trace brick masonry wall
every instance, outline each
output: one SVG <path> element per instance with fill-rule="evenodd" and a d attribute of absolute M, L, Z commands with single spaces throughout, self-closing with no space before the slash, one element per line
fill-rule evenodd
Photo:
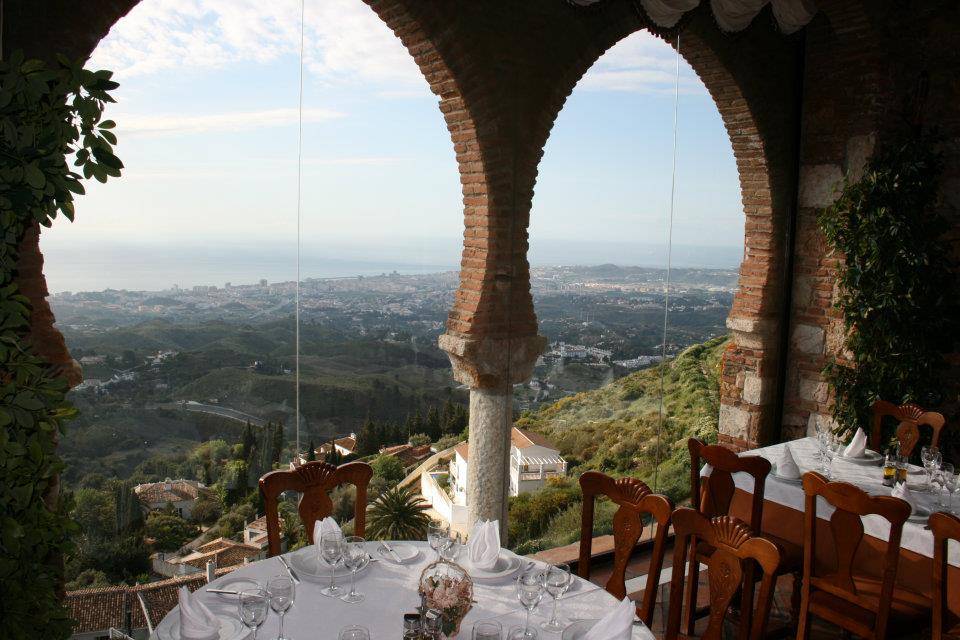
<path fill-rule="evenodd" d="M 831 422 L 831 393 L 820 372 L 828 360 L 841 353 L 844 334 L 838 311 L 834 309 L 836 268 L 843 256 L 830 254 L 815 221 L 818 210 L 834 201 L 837 183 L 846 175 L 856 180 L 876 144 L 892 126 L 901 126 L 905 105 L 913 105 L 919 78 L 929 77 L 927 97 L 918 108 L 909 107 L 927 124 L 938 126 L 945 135 L 946 170 L 942 193 L 942 211 L 955 222 L 950 238 L 956 248 L 960 235 L 960 136 L 960 85 L 955 72 L 960 66 L 960 12 L 955 2 L 870 3 L 820 0 L 821 13 L 807 29 L 799 200 L 789 351 L 786 370 L 786 392 L 783 419 L 783 439 L 800 437 L 813 432 L 817 423 Z M 955 398 L 948 398 L 947 415 L 955 412 Z M 949 374 L 954 381 L 958 379 L 955 369 Z"/>

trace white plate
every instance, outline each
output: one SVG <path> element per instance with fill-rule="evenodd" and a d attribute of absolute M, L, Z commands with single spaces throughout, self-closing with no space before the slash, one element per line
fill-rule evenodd
<path fill-rule="evenodd" d="M 239 620 L 221 615 L 217 615 L 217 619 L 221 623 L 219 640 L 243 640 L 249 637 L 251 634 L 250 630 L 242 624 Z M 181 640 L 179 618 L 179 610 L 175 610 L 164 620 L 170 622 L 167 624 L 162 624 L 157 628 L 156 633 L 158 640 Z"/>
<path fill-rule="evenodd" d="M 287 558 L 293 569 L 301 579 L 313 581 L 329 581 L 331 574 L 330 567 L 317 557 L 315 546 L 311 545 L 290 554 Z M 335 571 L 336 578 L 348 578 L 351 572 L 341 563 L 337 564 Z M 357 571 L 357 575 L 363 574 L 369 567 L 371 563 L 368 562 L 364 567 Z"/>
<path fill-rule="evenodd" d="M 499 582 L 512 577 L 520 568 L 523 563 L 523 559 L 509 551 L 502 551 L 495 565 L 492 569 L 481 569 L 473 566 L 464 550 L 460 563 L 474 581 L 483 583 L 486 582 Z"/>
<path fill-rule="evenodd" d="M 883 456 L 879 453 L 872 450 L 866 449 L 861 457 L 848 457 L 842 454 L 836 457 L 842 460 L 857 464 L 869 465 L 876 464 L 883 460 Z"/>
<path fill-rule="evenodd" d="M 562 640 L 578 640 L 584 636 L 598 621 L 598 619 L 584 619 L 572 623 L 563 630 L 561 637 Z"/>
<path fill-rule="evenodd" d="M 368 549 L 372 555 L 377 556 L 386 561 L 395 564 L 409 564 L 420 555 L 420 551 L 416 546 L 399 543 L 390 543 L 390 547 L 399 559 L 399 563 L 395 558 L 394 555 L 382 549 L 379 542 L 369 542 Z"/>
<path fill-rule="evenodd" d="M 260 588 L 261 585 L 253 578 L 237 576 L 227 576 L 208 586 L 208 588 L 212 589 L 238 591 L 250 590 Z M 235 594 L 210 594 L 226 600 L 235 600 L 238 596 Z"/>

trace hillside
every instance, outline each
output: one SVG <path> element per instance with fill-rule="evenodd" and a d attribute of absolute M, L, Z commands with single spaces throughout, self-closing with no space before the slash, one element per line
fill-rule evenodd
<path fill-rule="evenodd" d="M 729 337 L 720 337 L 688 348 L 664 365 L 664 425 L 659 428 L 660 366 L 643 370 L 616 380 L 600 388 L 570 396 L 519 418 L 517 425 L 543 434 L 555 442 L 571 464 L 573 475 L 589 469 L 598 469 L 613 475 L 633 475 L 677 500 L 682 500 L 689 492 L 689 467 L 686 440 L 693 435 L 715 442 L 719 409 L 719 369 L 720 357 L 728 343 Z M 657 475 L 658 430 L 660 467 Z"/>

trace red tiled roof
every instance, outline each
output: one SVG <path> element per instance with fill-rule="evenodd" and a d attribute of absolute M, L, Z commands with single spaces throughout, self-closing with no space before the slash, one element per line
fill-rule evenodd
<path fill-rule="evenodd" d="M 196 499 L 200 493 L 199 483 L 182 479 L 169 482 L 161 482 L 138 485 L 135 489 L 136 494 L 141 502 L 148 504 L 164 504 Z"/>
<path fill-rule="evenodd" d="M 151 620 L 155 624 L 160 622 L 178 603 L 177 593 L 180 587 L 186 585 L 189 590 L 194 591 L 205 583 L 206 574 L 202 572 L 134 586 L 121 585 L 108 587 L 77 590 L 66 593 L 66 604 L 74 622 L 73 633 L 86 633 L 106 630 L 111 627 L 123 629 L 126 623 L 124 614 L 128 607 L 131 614 L 131 623 L 134 629 L 146 628 L 146 623 L 136 593 L 143 594 Z M 217 568 L 216 575 L 220 576 L 233 571 L 236 567 Z"/>
<path fill-rule="evenodd" d="M 461 456 L 465 461 L 468 460 L 469 451 L 468 442 L 463 442 L 455 446 L 455 452 Z"/>
<path fill-rule="evenodd" d="M 556 450 L 556 446 L 542 435 L 531 431 L 524 430 L 514 427 L 511 433 L 511 441 L 513 445 L 519 449 L 523 449 L 532 446 L 540 446 Z"/>

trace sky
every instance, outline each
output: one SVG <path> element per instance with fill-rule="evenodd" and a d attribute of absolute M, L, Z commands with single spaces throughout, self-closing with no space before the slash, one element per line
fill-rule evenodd
<path fill-rule="evenodd" d="M 154 288 L 175 283 L 185 285 L 296 278 L 298 92 L 300 0 L 144 0 L 113 28 L 94 53 L 88 67 L 112 69 L 120 86 L 106 115 L 117 122 L 118 154 L 126 165 L 123 177 L 103 185 L 93 181 L 77 205 L 76 222 L 60 221 L 41 238 L 50 289 Z M 390 266 L 414 272 L 456 267 L 463 228 L 459 175 L 451 142 L 436 100 L 407 51 L 370 8 L 358 0 L 306 0 L 305 13 L 301 222 L 303 277 L 379 272 Z M 557 119 L 541 163 L 531 217 L 532 264 L 661 264 L 665 261 L 671 187 L 675 54 L 667 45 L 640 31 L 617 44 L 583 77 Z M 693 71 L 681 62 L 676 196 L 673 235 L 676 259 L 704 266 L 735 266 L 742 252 L 743 218 L 736 167 L 720 115 Z"/>

